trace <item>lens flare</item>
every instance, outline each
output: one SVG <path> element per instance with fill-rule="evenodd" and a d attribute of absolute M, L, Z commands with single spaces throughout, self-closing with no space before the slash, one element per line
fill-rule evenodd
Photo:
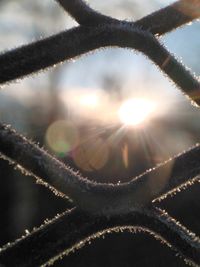
<path fill-rule="evenodd" d="M 76 165 L 82 170 L 89 172 L 96 171 L 101 169 L 105 166 L 108 161 L 109 157 L 109 148 L 105 141 L 99 137 L 94 140 L 88 140 L 88 142 L 86 142 L 77 147 L 73 153 L 73 159 Z"/>
<path fill-rule="evenodd" d="M 121 122 L 126 125 L 135 126 L 139 125 L 151 117 L 153 112 L 155 111 L 155 104 L 153 101 L 143 98 L 132 98 L 134 99 L 129 99 L 122 103 L 122 104 L 119 109 L 118 114 Z"/>
<path fill-rule="evenodd" d="M 47 130 L 46 135 L 46 141 L 47 145 L 57 156 L 62 157 L 63 157 L 69 152 L 77 145 L 79 138 L 77 128 L 71 123 L 67 121 L 63 120 L 58 120 L 51 124 Z"/>

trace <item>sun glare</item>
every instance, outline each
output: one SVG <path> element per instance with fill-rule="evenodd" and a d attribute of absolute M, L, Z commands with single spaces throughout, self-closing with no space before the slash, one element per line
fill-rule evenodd
<path fill-rule="evenodd" d="M 83 95 L 80 99 L 80 101 L 81 105 L 82 105 L 89 108 L 94 108 L 99 104 L 99 100 L 98 95 L 94 94 L 85 94 L 87 95 Z"/>
<path fill-rule="evenodd" d="M 145 121 L 150 118 L 152 114 L 155 110 L 155 103 L 151 100 L 143 98 L 132 98 L 123 102 L 119 109 L 118 114 L 120 119 L 123 124 L 132 126 L 136 126 L 141 124 Z"/>

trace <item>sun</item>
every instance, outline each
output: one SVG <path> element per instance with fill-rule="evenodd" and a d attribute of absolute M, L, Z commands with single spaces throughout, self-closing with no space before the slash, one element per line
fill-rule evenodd
<path fill-rule="evenodd" d="M 143 123 L 152 116 L 152 114 L 155 110 L 155 104 L 152 100 L 144 98 L 134 98 L 126 100 L 122 103 L 118 111 L 118 114 L 121 122 L 126 125 L 133 126 L 137 126 L 142 124 Z"/>
<path fill-rule="evenodd" d="M 89 108 L 93 108 L 97 107 L 97 106 L 99 103 L 99 99 L 97 95 L 95 94 L 85 94 L 87 95 L 83 95 L 80 99 L 80 103 L 81 105 L 86 107 Z"/>

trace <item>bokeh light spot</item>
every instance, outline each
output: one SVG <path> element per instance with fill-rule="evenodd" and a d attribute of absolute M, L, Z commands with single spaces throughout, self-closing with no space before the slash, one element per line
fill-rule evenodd
<path fill-rule="evenodd" d="M 81 169 L 85 171 L 89 172 L 102 169 L 108 161 L 109 157 L 109 147 L 106 143 L 105 141 L 100 138 L 96 138 L 98 139 L 88 141 L 88 142 L 83 143 L 75 149 L 75 150 L 73 154 L 73 159 L 76 165 Z"/>
<path fill-rule="evenodd" d="M 122 157 L 125 168 L 128 168 L 129 164 L 129 156 L 128 155 L 129 151 L 128 146 L 129 145 L 125 144 L 122 149 Z"/>
<path fill-rule="evenodd" d="M 57 156 L 62 157 L 63 157 L 77 145 L 79 139 L 78 132 L 75 126 L 71 123 L 67 121 L 63 120 L 58 120 L 50 125 L 46 133 L 46 142 L 48 146 Z"/>

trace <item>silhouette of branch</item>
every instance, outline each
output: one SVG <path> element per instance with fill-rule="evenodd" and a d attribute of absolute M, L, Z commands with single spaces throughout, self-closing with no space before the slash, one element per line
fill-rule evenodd
<path fill-rule="evenodd" d="M 200 17 L 200 0 L 180 0 L 143 18 L 135 22 L 130 22 L 130 26 L 139 26 L 142 30 L 146 30 L 152 33 L 161 35 L 173 30 L 191 21 Z M 97 12 L 88 6 L 84 1 L 80 0 L 57 0 L 62 7 L 81 25 L 87 26 L 91 26 L 109 23 L 113 22 L 117 22 L 119 20 L 100 14 L 102 13 Z"/>
<path fill-rule="evenodd" d="M 82 209 L 91 213 L 98 213 L 107 215 L 118 214 L 124 214 L 150 204 L 152 200 L 159 197 L 171 190 L 175 190 L 182 185 L 189 182 L 200 173 L 199 159 L 200 155 L 200 146 L 195 147 L 181 155 L 168 161 L 153 169 L 148 171 L 129 182 L 118 185 L 108 184 L 98 184 L 87 180 L 53 157 L 33 143 L 29 141 L 24 137 L 18 134 L 9 127 L 0 124 L 0 152 L 17 165 L 18 163 L 26 174 L 32 175 L 38 179 L 42 179 L 43 183 L 51 189 L 54 188 L 56 194 L 69 197 L 73 200 L 75 205 Z"/>
<path fill-rule="evenodd" d="M 60 33 L 56 35 L 16 49 L 9 52 L 5 53 L 0 56 L 0 83 L 4 83 L 11 80 L 21 77 L 56 64 L 65 60 L 70 59 L 96 49 L 109 46 L 126 47 L 131 48 L 143 53 L 157 65 L 165 73 L 174 81 L 176 85 L 180 87 L 185 94 L 198 104 L 200 103 L 200 82 L 160 44 L 154 36 L 147 32 L 142 31 L 137 28 L 130 27 L 123 23 L 118 23 L 94 27 L 78 27 L 65 32 Z"/>
<path fill-rule="evenodd" d="M 107 217 L 103 216 L 92 216 L 75 209 L 67 212 L 29 234 L 13 243 L 3 247 L 0 253 L 0 262 L 8 267 L 14 267 L 21 266 L 25 267 L 48 266 L 48 262 L 52 264 L 53 262 L 77 249 L 81 248 L 84 244 L 107 233 L 120 231 L 125 229 L 136 232 L 137 230 L 146 232 L 153 235 L 163 243 L 167 245 L 191 264 L 195 266 L 200 264 L 200 239 L 164 212 L 156 208 L 149 208 L 151 209 L 138 211 L 124 215 Z"/>

